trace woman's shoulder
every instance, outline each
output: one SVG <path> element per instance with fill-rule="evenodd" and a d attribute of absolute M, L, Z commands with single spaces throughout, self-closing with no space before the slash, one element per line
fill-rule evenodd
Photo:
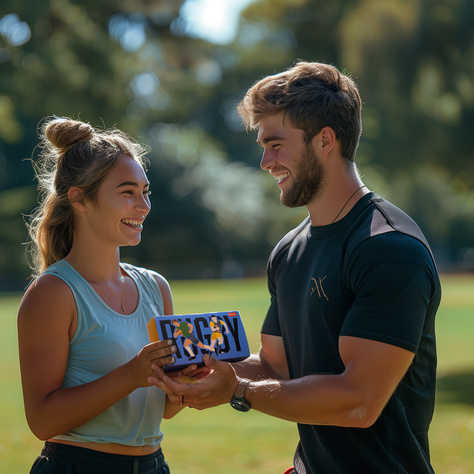
<path fill-rule="evenodd" d="M 63 298 L 73 297 L 72 291 L 66 282 L 58 276 L 52 274 L 44 273 L 33 280 L 28 287 L 23 298 L 38 300 L 46 299 L 54 297 L 51 302 Z"/>
<path fill-rule="evenodd" d="M 56 276 L 49 274 L 42 274 L 31 282 L 22 299 L 19 306 L 18 315 L 19 320 L 24 320 L 28 321 L 33 318 L 38 321 L 49 322 L 56 318 L 69 319 L 64 316 L 68 315 L 72 318 L 75 313 L 75 300 L 72 292 L 68 285 L 63 280 Z"/>

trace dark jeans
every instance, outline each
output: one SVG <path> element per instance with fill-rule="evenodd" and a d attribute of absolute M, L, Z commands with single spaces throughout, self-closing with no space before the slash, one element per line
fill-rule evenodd
<path fill-rule="evenodd" d="M 54 443 L 46 442 L 41 454 L 33 464 L 30 474 L 170 474 L 170 469 L 165 461 L 161 448 L 154 454 L 142 456 L 131 456 L 110 454 L 84 448 Z"/>

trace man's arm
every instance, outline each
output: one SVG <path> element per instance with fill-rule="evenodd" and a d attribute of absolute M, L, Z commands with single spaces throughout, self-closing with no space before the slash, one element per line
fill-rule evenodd
<path fill-rule="evenodd" d="M 372 425 L 377 419 L 411 363 L 414 354 L 404 349 L 376 341 L 346 336 L 342 336 L 339 341 L 340 354 L 346 368 L 342 374 L 315 374 L 292 380 L 251 382 L 245 393 L 245 397 L 251 404 L 253 408 L 267 414 L 298 423 L 366 428 Z"/>
<path fill-rule="evenodd" d="M 252 380 L 245 393 L 245 397 L 256 410 L 282 419 L 305 424 L 314 424 L 364 428 L 373 425 L 411 363 L 414 354 L 404 349 L 376 341 L 346 336 L 342 336 L 339 341 L 340 354 L 345 366 L 344 372 L 340 374 L 315 374 L 292 380 L 282 379 L 284 374 L 282 365 L 283 347 L 274 336 L 262 337 L 262 347 L 259 354 L 235 365 L 235 369 L 230 364 L 218 361 L 210 357 L 205 357 L 205 362 L 214 372 L 198 384 L 190 385 L 173 381 L 168 377 L 163 375 L 149 380 L 167 393 L 173 402 L 179 403 L 182 395 L 184 404 L 197 409 L 203 409 L 229 402 L 239 382 L 241 375 Z M 270 376 L 273 371 L 280 379 Z"/>
<path fill-rule="evenodd" d="M 168 396 L 170 401 L 178 405 L 183 405 L 182 391 L 187 389 L 189 397 L 196 397 L 207 406 L 198 407 L 201 409 L 219 405 L 230 400 L 241 377 L 253 380 L 260 380 L 264 379 L 277 380 L 283 378 L 288 378 L 288 368 L 282 338 L 280 337 L 261 334 L 261 348 L 258 354 L 254 354 L 242 361 L 232 364 L 218 361 L 210 356 L 204 355 L 203 360 L 211 374 L 200 380 L 198 390 L 189 390 L 193 386 L 174 380 L 159 367 L 154 364 L 153 368 L 157 377 L 149 377 L 148 381 L 164 391 Z M 193 377 L 194 373 L 188 374 Z"/>
<path fill-rule="evenodd" d="M 261 336 L 261 348 L 258 354 L 253 354 L 248 358 L 243 361 L 237 362 L 232 364 L 238 376 L 242 378 L 246 378 L 251 380 L 274 379 L 289 379 L 289 374 L 285 351 L 282 337 L 263 334 Z"/>

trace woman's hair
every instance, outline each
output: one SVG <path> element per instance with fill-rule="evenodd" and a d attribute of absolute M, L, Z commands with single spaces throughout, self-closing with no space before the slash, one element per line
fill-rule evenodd
<path fill-rule="evenodd" d="M 293 125 L 304 131 L 304 138 L 306 145 L 326 126 L 332 127 L 341 145 L 341 153 L 347 159 L 354 161 L 362 129 L 361 112 L 362 104 L 356 84 L 349 76 L 342 74 L 333 66 L 322 63 L 300 61 L 293 67 L 281 73 L 263 78 L 252 86 L 238 105 L 238 111 L 248 131 L 258 129 L 259 123 L 262 118 L 282 113 L 289 118 Z"/>
<path fill-rule="evenodd" d="M 124 154 L 128 155 L 145 167 L 145 148 L 117 129 L 99 130 L 84 122 L 67 118 L 50 117 L 46 119 L 40 127 L 40 144 L 41 152 L 38 160 L 34 165 L 40 196 L 40 204 L 33 212 L 27 226 L 31 240 L 27 249 L 30 253 L 33 277 L 37 276 L 49 266 L 67 256 L 72 247 L 75 224 L 73 208 L 67 193 L 72 186 L 82 190 L 82 199 L 96 200 L 98 189 L 104 178 L 116 164 L 119 157 Z"/>

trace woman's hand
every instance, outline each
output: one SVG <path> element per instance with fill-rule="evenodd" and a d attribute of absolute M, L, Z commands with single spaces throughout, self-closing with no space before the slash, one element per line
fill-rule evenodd
<path fill-rule="evenodd" d="M 177 349 L 173 339 L 167 339 L 163 341 L 153 342 L 144 346 L 133 359 L 130 360 L 126 365 L 128 366 L 131 376 L 135 382 L 137 388 L 140 387 L 146 387 L 152 385 L 148 382 L 147 378 L 156 374 L 152 368 L 153 364 L 160 367 L 172 364 L 176 361 L 173 355 Z"/>

